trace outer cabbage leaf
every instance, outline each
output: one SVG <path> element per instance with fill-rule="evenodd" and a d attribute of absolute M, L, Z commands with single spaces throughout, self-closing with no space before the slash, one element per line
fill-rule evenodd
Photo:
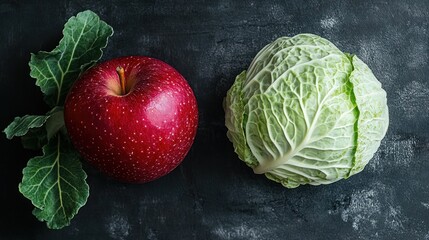
<path fill-rule="evenodd" d="M 250 166 L 256 166 L 257 162 L 251 153 L 246 141 L 243 128 L 244 114 L 244 104 L 242 99 L 242 95 L 241 91 L 246 74 L 246 71 L 244 71 L 238 75 L 233 85 L 228 92 L 223 104 L 225 112 L 225 124 L 228 129 L 227 136 L 233 144 L 235 152 L 237 153 L 240 159 Z"/>
<path fill-rule="evenodd" d="M 350 174 L 351 175 L 355 174 L 363 170 L 364 166 L 367 164 L 379 147 L 382 140 L 386 134 L 389 123 L 387 100 L 385 91 L 381 87 L 381 83 L 376 78 L 366 64 L 361 61 L 357 56 L 353 56 L 351 61 L 352 61 L 354 68 L 349 80 L 353 83 L 356 100 L 360 113 L 358 124 L 358 139 L 354 166 Z"/>
<path fill-rule="evenodd" d="M 343 53 L 330 42 L 313 34 L 302 34 L 290 38 L 284 37 L 278 39 L 261 50 L 254 59 L 248 69 L 245 83 L 243 87 L 244 99 L 247 102 L 252 95 L 262 93 L 273 84 L 274 81 L 280 78 L 282 74 L 287 74 L 287 70 L 304 63 L 311 63 L 333 55 L 343 55 Z"/>

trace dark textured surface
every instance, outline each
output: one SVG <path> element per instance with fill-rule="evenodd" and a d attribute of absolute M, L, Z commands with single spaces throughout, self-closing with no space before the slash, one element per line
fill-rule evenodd
<path fill-rule="evenodd" d="M 429 67 L 429 2 L 424 0 L 414 1 L 296 1 L 91 1 L 0 1 L 0 82 L 2 109 L 0 127 L 4 128 L 14 117 L 28 113 L 37 114 L 47 111 L 40 92 L 29 75 L 28 61 L 31 52 L 53 49 L 61 37 L 62 26 L 69 17 L 85 9 L 92 9 L 114 28 L 115 32 L 105 52 L 104 59 L 125 55 L 146 55 L 161 59 L 178 69 L 187 79 L 194 90 L 199 103 L 200 123 L 195 144 L 183 163 L 170 174 L 154 182 L 143 185 L 128 185 L 115 182 L 101 175 L 92 168 L 85 166 L 91 190 L 87 205 L 82 208 L 69 227 L 57 231 L 49 230 L 32 216 L 30 202 L 19 194 L 17 186 L 22 176 L 21 171 L 30 157 L 39 153 L 22 150 L 19 140 L 7 141 L 3 135 L 0 139 L 2 148 L 0 239 L 269 239 L 429 239 Z M 390 128 L 377 154 L 363 172 L 349 179 L 326 186 L 314 187 L 306 186 L 290 190 L 253 173 L 236 156 L 225 134 L 222 100 L 237 74 L 246 68 L 257 51 L 272 40 L 283 35 L 291 36 L 303 32 L 311 32 L 327 38 L 344 51 L 355 53 L 370 66 L 387 91 L 390 110 Z"/>

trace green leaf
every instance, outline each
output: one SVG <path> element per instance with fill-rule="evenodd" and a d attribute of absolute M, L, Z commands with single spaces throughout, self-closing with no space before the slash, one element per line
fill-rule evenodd
<path fill-rule="evenodd" d="M 15 136 L 20 136 L 24 147 L 30 149 L 40 149 L 43 145 L 43 156 L 36 157 L 29 160 L 27 167 L 23 171 L 23 179 L 19 186 L 20 192 L 31 201 L 35 207 L 33 213 L 40 221 L 46 221 L 49 228 L 58 229 L 70 224 L 70 221 L 82 206 L 86 203 L 89 193 L 89 188 L 85 180 L 87 175 L 83 170 L 79 159 L 79 155 L 74 149 L 66 135 L 63 107 L 66 95 L 74 82 L 84 71 L 94 65 L 102 57 L 102 49 L 106 47 L 109 38 L 113 33 L 113 29 L 90 10 L 78 13 L 76 17 L 71 17 L 64 26 L 63 37 L 57 47 L 50 52 L 41 51 L 31 55 L 30 66 L 30 76 L 36 79 L 36 83 L 44 94 L 45 103 L 54 108 L 44 116 L 31 116 L 17 117 L 4 131 L 8 140 Z"/>
<path fill-rule="evenodd" d="M 78 153 L 74 150 L 69 140 L 60 134 L 57 134 L 48 144 L 43 147 L 43 155 L 30 159 L 26 167 L 23 171 L 23 177 L 22 182 L 19 186 L 19 190 L 26 198 L 30 199 L 35 207 L 33 214 L 41 221 L 46 221 L 49 228 L 58 229 L 69 225 L 71 220 L 77 213 L 80 208 L 86 203 L 89 193 L 89 187 L 85 181 L 87 176 L 83 170 L 80 162 Z"/>
<path fill-rule="evenodd" d="M 50 140 L 59 130 L 65 126 L 64 118 L 64 114 L 63 107 L 55 107 L 48 113 L 50 117 L 49 118 L 46 123 L 46 125 L 47 139 Z"/>
<path fill-rule="evenodd" d="M 48 120 L 49 116 L 24 115 L 26 116 L 22 117 L 16 117 L 13 122 L 8 125 L 4 130 L 4 134 L 5 132 L 7 139 L 11 139 L 16 136 L 23 136 L 32 128 L 38 128 L 44 125 L 47 120 Z"/>
<path fill-rule="evenodd" d="M 73 83 L 81 73 L 93 65 L 102 55 L 102 50 L 107 44 L 108 39 L 113 33 L 113 29 L 98 17 L 94 12 L 88 10 L 77 14 L 76 18 L 72 16 L 64 26 L 63 35 L 64 35 L 59 44 L 53 51 L 49 52 L 42 51 L 36 54 L 32 54 L 29 65 L 31 69 L 30 76 L 36 79 L 36 85 L 40 87 L 45 96 L 43 97 L 50 107 L 63 105 L 65 97 Z"/>
<path fill-rule="evenodd" d="M 25 135 L 21 137 L 21 141 L 23 146 L 25 149 L 38 150 L 42 148 L 48 142 L 46 129 L 42 127 L 38 128 L 31 128 Z"/>
<path fill-rule="evenodd" d="M 53 137 L 60 129 L 64 127 L 64 118 L 63 107 L 55 107 L 44 116 L 27 115 L 23 117 L 16 117 L 12 123 L 4 130 L 7 138 L 10 139 L 16 136 L 21 137 L 24 148 L 31 149 L 35 150 L 40 148 L 47 143 L 47 141 Z"/>

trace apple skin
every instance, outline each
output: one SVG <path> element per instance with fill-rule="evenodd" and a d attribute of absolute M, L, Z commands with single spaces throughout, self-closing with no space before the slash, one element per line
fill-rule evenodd
<path fill-rule="evenodd" d="M 198 119 L 198 110 L 196 100 L 192 90 L 182 75 L 172 67 L 162 61 L 152 58 L 140 56 L 130 56 L 113 59 L 94 66 L 83 73 L 70 89 L 64 107 L 64 116 L 66 128 L 74 146 L 85 159 L 102 172 L 120 181 L 134 183 L 145 183 L 156 179 L 169 173 L 181 163 L 192 146 L 197 131 Z M 118 65 L 124 69 L 127 93 L 122 96 L 120 81 L 117 70 Z"/>

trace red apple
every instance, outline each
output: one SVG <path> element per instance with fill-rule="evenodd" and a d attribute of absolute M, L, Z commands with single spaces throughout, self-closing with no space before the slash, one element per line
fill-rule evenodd
<path fill-rule="evenodd" d="M 142 183 L 154 180 L 168 173 L 180 164 L 191 147 L 197 131 L 198 115 L 196 100 L 192 90 L 182 75 L 169 65 L 159 60 L 147 57 L 137 56 L 131 56 L 114 59 L 94 66 L 81 75 L 69 91 L 65 104 L 65 122 L 68 133 L 74 146 L 83 157 L 102 172 L 120 181 L 138 183 Z"/>

